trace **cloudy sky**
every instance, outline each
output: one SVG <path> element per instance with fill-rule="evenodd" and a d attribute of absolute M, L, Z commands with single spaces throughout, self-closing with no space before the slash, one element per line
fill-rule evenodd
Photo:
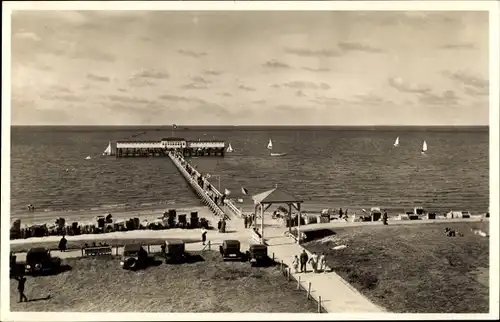
<path fill-rule="evenodd" d="M 412 125 L 459 124 L 488 125 L 488 14 L 479 12 L 262 12 L 70 11 L 17 11 L 12 14 L 12 124 L 93 124 L 97 125 L 140 124 L 255 124 Z"/>

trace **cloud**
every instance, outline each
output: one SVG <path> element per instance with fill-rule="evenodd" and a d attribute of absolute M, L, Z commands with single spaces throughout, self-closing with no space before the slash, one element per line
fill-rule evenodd
<path fill-rule="evenodd" d="M 243 85 L 239 85 L 238 88 L 242 90 L 249 91 L 255 91 L 256 89 L 252 87 L 247 86 L 242 84 Z"/>
<path fill-rule="evenodd" d="M 131 77 L 136 78 L 141 78 L 160 79 L 168 79 L 170 76 L 168 72 L 161 70 L 145 69 L 147 70 L 142 70 L 136 73 Z"/>
<path fill-rule="evenodd" d="M 182 50 L 178 50 L 178 54 L 179 53 L 186 56 L 198 58 L 207 55 L 207 53 L 203 52 L 199 52 L 188 50 L 180 49 Z"/>
<path fill-rule="evenodd" d="M 479 96 L 489 96 L 489 88 L 480 89 L 473 87 L 465 87 L 464 90 L 468 95 L 476 97 Z"/>
<path fill-rule="evenodd" d="M 36 41 L 37 42 L 41 41 L 41 39 L 36 33 L 32 32 L 18 32 L 13 34 L 14 37 L 19 39 Z"/>
<path fill-rule="evenodd" d="M 211 70 L 204 70 L 204 72 L 203 73 L 207 75 L 217 76 L 222 74 L 222 72 L 221 71 Z"/>
<path fill-rule="evenodd" d="M 130 78 L 128 81 L 129 85 L 135 87 L 150 87 L 158 85 L 150 79 L 138 78 Z"/>
<path fill-rule="evenodd" d="M 398 77 L 393 77 L 388 79 L 388 81 L 389 85 L 401 92 L 410 93 L 425 93 L 430 91 L 430 88 L 428 86 L 420 84 L 410 83 L 405 82 L 402 78 Z"/>
<path fill-rule="evenodd" d="M 60 85 L 52 85 L 51 87 L 50 85 L 50 90 L 59 93 L 72 93 L 72 92 L 68 87 Z"/>
<path fill-rule="evenodd" d="M 324 49 L 318 50 L 314 50 L 302 48 L 285 48 L 285 52 L 289 54 L 306 57 L 336 57 L 341 55 L 341 52 L 337 50 L 330 50 Z"/>
<path fill-rule="evenodd" d="M 207 84 L 211 82 L 207 80 L 201 76 L 193 76 L 195 77 L 191 77 L 191 81 L 192 80 L 197 83 L 203 83 Z"/>
<path fill-rule="evenodd" d="M 80 49 L 68 54 L 68 57 L 74 59 L 85 59 L 99 61 L 109 62 L 113 62 L 117 59 L 114 55 L 101 51 L 95 48 L 82 48 Z M 58 55 L 65 55 L 65 51 L 59 51 Z"/>
<path fill-rule="evenodd" d="M 175 102 L 195 102 L 203 104 L 207 103 L 206 101 L 198 98 L 192 97 L 181 96 L 166 94 L 162 95 L 160 95 L 159 98 L 163 100 Z"/>
<path fill-rule="evenodd" d="M 394 104 L 393 102 L 385 99 L 377 95 L 373 94 L 359 94 L 354 96 L 358 99 L 354 102 L 357 103 L 371 105 L 390 105 Z"/>
<path fill-rule="evenodd" d="M 328 68 L 315 68 L 307 67 L 303 67 L 302 69 L 307 71 L 314 72 L 328 72 L 332 70 Z"/>
<path fill-rule="evenodd" d="M 452 72 L 448 71 L 444 71 L 443 74 L 444 75 L 449 78 L 464 85 L 472 87 L 479 89 L 485 89 L 489 87 L 489 81 L 480 77 L 481 76 L 474 75 L 470 73 L 463 71 Z"/>
<path fill-rule="evenodd" d="M 269 68 L 284 69 L 288 69 L 292 67 L 288 65 L 288 64 L 280 62 L 274 59 L 265 63 L 263 66 Z"/>
<path fill-rule="evenodd" d="M 253 100 L 252 103 L 257 104 L 262 104 L 266 103 L 266 100 L 262 99 L 258 99 L 260 100 Z"/>
<path fill-rule="evenodd" d="M 446 49 L 444 50 L 451 49 L 463 49 L 467 50 L 470 49 L 474 49 L 476 48 L 474 44 L 470 43 L 459 43 L 453 44 L 449 43 L 451 44 L 446 44 L 439 47 L 441 49 Z"/>
<path fill-rule="evenodd" d="M 302 90 L 298 90 L 296 93 L 296 96 L 299 97 L 303 97 L 307 96 Z"/>
<path fill-rule="evenodd" d="M 232 97 L 233 95 L 229 93 L 225 92 L 219 93 L 220 96 L 228 97 Z"/>
<path fill-rule="evenodd" d="M 343 51 L 347 52 L 354 51 L 358 51 L 370 53 L 381 53 L 385 52 L 382 49 L 374 47 L 371 46 L 366 44 L 355 42 L 339 42 L 338 45 Z"/>
<path fill-rule="evenodd" d="M 110 80 L 110 78 L 105 76 L 101 76 L 90 73 L 87 74 L 87 79 L 95 81 L 105 82 L 109 82 Z"/>
<path fill-rule="evenodd" d="M 317 83 L 305 81 L 290 81 L 292 82 L 287 82 L 280 85 L 278 84 L 271 85 L 274 87 L 279 88 L 283 87 L 302 90 L 303 89 L 323 90 L 327 90 L 331 88 L 329 84 L 323 83 Z"/>
<path fill-rule="evenodd" d="M 454 91 L 448 90 L 444 92 L 441 95 L 432 93 L 424 93 L 420 96 L 419 101 L 424 104 L 431 105 L 444 105 L 448 106 L 451 105 L 455 105 L 457 104 L 459 99 L 456 95 Z"/>
<path fill-rule="evenodd" d="M 118 91 L 123 92 L 127 92 L 127 89 L 122 88 L 118 88 Z"/>
<path fill-rule="evenodd" d="M 180 87 L 183 89 L 208 89 L 208 84 L 206 83 L 191 83 L 189 84 L 187 84 Z"/>
<path fill-rule="evenodd" d="M 134 97 L 125 96 L 121 95 L 109 95 L 108 97 L 111 101 L 121 103 L 150 103 L 150 101 L 146 99 Z"/>
<path fill-rule="evenodd" d="M 44 94 L 40 96 L 45 100 L 54 101 L 74 102 L 83 102 L 84 98 L 77 96 L 73 94 Z"/>
<path fill-rule="evenodd" d="M 318 96 L 317 97 L 310 100 L 311 102 L 316 103 L 322 105 L 329 106 L 338 105 L 342 104 L 346 102 L 345 100 L 333 97 L 323 96 Z"/>

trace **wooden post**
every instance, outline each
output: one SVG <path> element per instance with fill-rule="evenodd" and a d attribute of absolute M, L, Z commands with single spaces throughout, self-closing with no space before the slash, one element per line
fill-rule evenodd
<path fill-rule="evenodd" d="M 300 231 L 301 217 L 300 202 L 298 205 L 298 220 L 297 237 L 297 242 L 300 246 L 300 239 L 301 235 Z"/>
<path fill-rule="evenodd" d="M 321 296 L 317 297 L 319 298 L 318 301 L 318 313 L 322 313 L 321 310 Z"/>
<path fill-rule="evenodd" d="M 311 282 L 309 282 L 308 285 L 307 299 L 311 298 L 310 297 L 311 286 Z"/>
<path fill-rule="evenodd" d="M 81 248 L 81 252 L 82 256 L 81 254 L 82 258 L 84 255 L 84 248 Z"/>
<path fill-rule="evenodd" d="M 261 210 L 261 243 L 264 244 L 264 208 L 263 204 L 260 204 Z"/>
<path fill-rule="evenodd" d="M 116 248 L 116 254 L 118 257 L 118 246 L 114 247 Z"/>
<path fill-rule="evenodd" d="M 300 282 L 301 278 L 302 277 L 298 276 L 297 283 L 297 290 L 301 289 L 300 288 Z"/>
<path fill-rule="evenodd" d="M 211 250 L 211 242 L 209 239 L 208 244 L 208 249 Z"/>
<path fill-rule="evenodd" d="M 289 211 L 288 215 L 289 233 L 291 233 L 292 221 L 292 205 L 291 203 L 287 205 L 289 206 L 288 212 Z"/>
<path fill-rule="evenodd" d="M 288 267 L 287 273 L 288 277 L 288 281 L 290 281 L 291 271 L 290 267 Z"/>
<path fill-rule="evenodd" d="M 275 260 L 275 252 L 274 254 L 273 252 L 272 257 L 273 263 Z"/>
<path fill-rule="evenodd" d="M 281 264 L 280 269 L 282 273 L 283 271 L 283 260 L 281 260 Z"/>
<path fill-rule="evenodd" d="M 148 253 L 150 253 L 150 245 L 148 243 L 147 247 L 148 249 Z"/>

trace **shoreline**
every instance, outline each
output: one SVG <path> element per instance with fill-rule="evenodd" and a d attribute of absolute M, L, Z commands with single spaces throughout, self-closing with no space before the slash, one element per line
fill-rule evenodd
<path fill-rule="evenodd" d="M 73 241 L 96 241 L 100 239 L 141 239 L 176 238 L 180 239 L 187 238 L 199 238 L 202 230 L 199 228 L 189 229 L 173 228 L 162 230 L 147 230 L 117 231 L 108 233 L 94 234 L 84 234 L 71 236 L 67 235 L 66 238 L 68 242 Z M 390 225 L 402 225 L 435 224 L 459 222 L 467 222 L 472 223 L 481 222 L 485 222 L 489 223 L 489 219 L 481 216 L 473 216 L 470 218 L 457 218 L 451 219 L 439 218 L 432 220 L 425 219 L 417 220 L 390 220 Z M 337 220 L 327 223 L 316 223 L 305 225 L 301 225 L 301 232 L 318 229 L 335 228 L 349 228 L 363 226 L 369 226 L 382 225 L 381 221 L 369 222 L 349 222 Z M 24 239 L 10 239 L 10 245 L 18 245 L 34 243 L 58 242 L 62 236 L 56 235 L 51 236 L 37 237 L 32 237 Z M 246 235 L 249 231 L 234 231 L 232 230 L 219 235 L 227 239 L 241 235 Z M 207 230 L 210 235 L 219 234 L 216 229 Z M 284 231 L 288 230 L 287 226 L 273 227 Z M 271 217 L 267 219 L 268 224 Z M 297 228 L 295 225 L 292 229 Z"/>

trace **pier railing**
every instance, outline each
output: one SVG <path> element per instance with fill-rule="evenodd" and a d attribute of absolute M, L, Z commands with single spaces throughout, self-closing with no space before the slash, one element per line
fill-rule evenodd
<path fill-rule="evenodd" d="M 211 200 L 212 200 L 206 193 L 198 184 L 195 179 L 191 176 L 189 174 L 179 161 L 175 155 L 168 154 L 170 157 L 183 174 L 185 177 L 188 176 L 189 178 L 185 178 L 192 184 L 194 184 L 202 190 L 203 194 L 207 196 Z M 242 215 L 241 212 L 232 201 L 226 199 L 225 202 L 226 207 L 234 214 L 241 219 Z M 211 189 L 218 197 L 218 198 L 222 197 L 223 193 L 222 193 L 216 188 L 211 184 Z M 192 171 L 197 175 L 195 176 L 201 176 L 200 172 L 198 170 L 191 166 Z M 207 179 L 203 180 L 209 183 Z M 215 201 L 214 204 L 215 206 Z"/>
<path fill-rule="evenodd" d="M 209 197 L 205 190 L 201 187 L 199 185 L 192 175 L 190 175 L 177 158 L 176 156 L 169 152 L 169 157 L 179 170 L 198 195 L 202 201 L 202 202 L 206 204 L 213 213 L 217 216 L 223 217 L 227 217 L 223 210 Z M 198 172 L 193 168 L 193 169 L 198 175 Z"/>

